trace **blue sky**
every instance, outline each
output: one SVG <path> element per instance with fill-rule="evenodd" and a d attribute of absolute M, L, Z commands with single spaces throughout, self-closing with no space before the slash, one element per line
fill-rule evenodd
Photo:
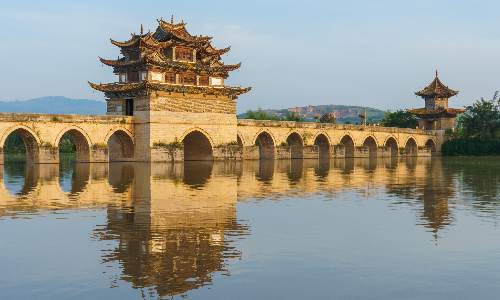
<path fill-rule="evenodd" d="M 63 96 L 76 99 L 104 100 L 104 95 L 89 88 L 87 81 L 97 83 L 118 81 L 110 67 L 102 66 L 98 58 L 116 59 L 120 50 L 109 42 L 109 38 L 120 41 L 129 40 L 131 32 L 139 33 L 141 24 L 148 30 L 154 31 L 160 18 L 170 20 L 172 14 L 176 23 L 184 20 L 191 35 L 213 36 L 212 45 L 218 48 L 232 46 L 230 52 L 221 58 L 227 64 L 243 63 L 239 71 L 232 71 L 226 85 L 247 87 L 252 85 L 252 91 L 239 97 L 237 107 L 238 113 L 257 108 L 283 108 L 308 105 L 331 104 L 359 105 L 391 110 L 422 107 L 424 101 L 413 94 L 434 80 L 436 68 L 442 83 L 461 92 L 450 100 L 450 106 L 459 108 L 472 103 L 481 97 L 489 99 L 499 89 L 500 43 L 499 1 L 262 1 L 258 0 L 245 2 L 215 0 L 211 1 L 17 1 L 3 0 L 0 4 L 0 74 L 1 101 L 24 100 L 46 96 Z"/>

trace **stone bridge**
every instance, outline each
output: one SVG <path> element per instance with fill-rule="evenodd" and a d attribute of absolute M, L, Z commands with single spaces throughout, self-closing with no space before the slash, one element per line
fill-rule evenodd
<path fill-rule="evenodd" d="M 165 161 L 206 160 L 277 159 L 312 158 L 416 156 L 428 156 L 439 153 L 443 138 L 442 131 L 428 131 L 416 129 L 408 129 L 341 124 L 328 124 L 305 122 L 265 121 L 238 119 L 233 115 L 221 120 L 215 114 L 209 118 L 198 113 L 196 118 L 178 118 L 171 118 L 158 122 L 153 119 L 145 120 L 139 116 L 117 116 L 28 114 L 0 113 L 0 147 L 3 147 L 8 136 L 14 132 L 18 133 L 25 143 L 27 151 L 27 161 L 37 163 L 59 163 L 59 142 L 65 133 L 70 134 L 76 143 L 76 162 L 141 161 L 160 162 Z"/>
<path fill-rule="evenodd" d="M 76 146 L 76 162 L 106 162 L 115 160 L 132 159 L 134 155 L 134 138 L 132 122 L 132 117 L 125 116 L 65 115 L 39 114 L 13 113 L 0 113 L 0 150 L 4 147 L 7 137 L 14 132 L 18 133 L 26 144 L 27 161 L 37 163 L 59 163 L 59 142 L 64 133 L 69 133 L 74 139 Z M 1 160 L 3 164 L 3 150 Z"/>
<path fill-rule="evenodd" d="M 407 129 L 387 127 L 341 124 L 329 124 L 305 122 L 267 121 L 248 120 L 238 120 L 238 143 L 243 145 L 243 157 L 247 159 L 270 158 L 305 158 L 350 157 L 380 157 L 403 156 L 425 156 L 436 155 L 440 149 L 442 138 L 438 131 L 428 131 L 416 129 Z M 260 147 L 254 147 L 257 140 Z"/>

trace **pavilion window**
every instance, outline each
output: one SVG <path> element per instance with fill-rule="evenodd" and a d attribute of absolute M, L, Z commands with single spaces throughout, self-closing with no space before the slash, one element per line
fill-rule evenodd
<path fill-rule="evenodd" d="M 188 61 L 192 61 L 192 50 L 188 49 L 176 49 L 175 53 L 176 59 L 177 60 Z"/>
<path fill-rule="evenodd" d="M 128 60 L 131 61 L 135 61 L 139 60 L 139 53 L 137 52 L 132 52 L 128 54 Z"/>
<path fill-rule="evenodd" d="M 179 83 L 182 84 L 192 85 L 196 85 L 196 76 L 194 75 L 182 75 L 179 77 L 180 81 Z"/>
<path fill-rule="evenodd" d="M 169 83 L 173 83 L 173 84 L 177 83 L 175 81 L 175 73 L 166 73 L 165 76 L 165 82 Z"/>
<path fill-rule="evenodd" d="M 199 85 L 202 86 L 207 86 L 209 85 L 209 81 L 208 76 L 200 76 L 199 79 Z"/>
<path fill-rule="evenodd" d="M 128 74 L 128 78 L 130 83 L 139 82 L 139 76 L 138 72 L 129 72 Z"/>

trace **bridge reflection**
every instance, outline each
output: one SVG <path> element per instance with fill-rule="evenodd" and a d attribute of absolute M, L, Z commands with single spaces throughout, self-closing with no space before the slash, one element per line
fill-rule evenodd
<path fill-rule="evenodd" d="M 409 207 L 417 212 L 417 224 L 425 227 L 438 240 L 439 231 L 454 224 L 454 208 L 457 204 L 455 192 L 457 184 L 465 184 L 472 193 L 480 193 L 480 189 L 493 189 L 483 182 L 469 182 L 459 166 L 443 168 L 443 158 L 419 157 L 396 158 L 319 160 L 270 160 L 231 162 L 193 162 L 157 164 L 141 163 L 80 164 L 42 164 L 6 163 L 0 174 L 0 217 L 16 217 L 64 210 L 105 209 L 107 222 L 93 231 L 93 239 L 117 241 L 119 245 L 103 253 L 103 262 L 119 262 L 122 267 L 121 279 L 132 283 L 135 288 L 154 288 L 160 296 L 180 294 L 210 283 L 214 272 L 227 272 L 228 259 L 242 256 L 234 241 L 249 233 L 249 226 L 237 219 L 236 208 L 238 202 L 269 200 L 279 201 L 296 196 L 303 198 L 319 196 L 329 200 L 341 199 L 346 192 L 353 192 L 361 196 L 379 196 L 391 206 Z M 477 210 L 493 211 L 494 199 L 482 199 L 482 203 L 471 203 Z"/>

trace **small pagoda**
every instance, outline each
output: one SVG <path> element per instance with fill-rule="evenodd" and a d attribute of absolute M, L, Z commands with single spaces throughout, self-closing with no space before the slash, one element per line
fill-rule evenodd
<path fill-rule="evenodd" d="M 130 40 L 123 42 L 118 42 L 111 39 L 112 44 L 119 47 L 122 57 L 115 60 L 99 59 L 102 63 L 112 67 L 120 81 L 108 84 L 97 84 L 89 83 L 92 88 L 104 92 L 108 103 L 107 115 L 136 115 L 138 111 L 149 112 L 159 111 L 202 113 L 236 114 L 236 100 L 238 95 L 248 92 L 252 88 L 230 87 L 224 85 L 224 80 L 228 78 L 228 72 L 239 68 L 241 63 L 234 65 L 226 65 L 220 61 L 222 55 L 229 51 L 230 47 L 218 49 L 210 44 L 211 37 L 193 36 L 188 33 L 185 22 L 174 24 L 173 17 L 170 23 L 163 20 L 157 20 L 159 25 L 154 33 L 148 32 L 144 34 L 142 26 L 140 35 L 133 34 Z"/>
<path fill-rule="evenodd" d="M 442 84 L 438 77 L 438 73 L 436 70 L 436 76 L 433 82 L 421 91 L 414 93 L 418 96 L 420 96 L 425 99 L 425 107 L 416 109 L 406 110 L 419 118 L 419 129 L 436 130 L 443 130 L 449 128 L 454 128 L 454 125 L 457 115 L 466 111 L 466 109 L 449 108 L 448 103 L 449 98 L 458 94 L 458 91 L 455 91 Z"/>

